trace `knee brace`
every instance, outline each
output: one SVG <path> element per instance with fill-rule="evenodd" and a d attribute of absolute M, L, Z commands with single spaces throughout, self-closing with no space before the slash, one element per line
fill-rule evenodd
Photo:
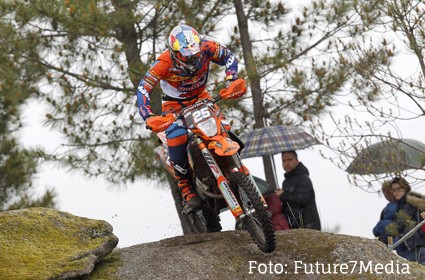
<path fill-rule="evenodd" d="M 186 147 L 188 137 L 186 128 L 174 122 L 166 131 L 167 144 L 169 149 L 169 153 L 170 161 L 177 163 L 181 163 L 183 166 L 187 162 Z"/>
<path fill-rule="evenodd" d="M 187 135 L 187 129 L 184 127 L 176 123 L 173 123 L 165 132 L 167 140 L 167 145 L 170 147 L 178 146 L 184 144 L 186 144 L 188 136 Z"/>

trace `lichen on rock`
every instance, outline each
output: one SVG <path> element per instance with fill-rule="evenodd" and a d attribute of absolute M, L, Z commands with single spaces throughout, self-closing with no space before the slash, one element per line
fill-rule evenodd
<path fill-rule="evenodd" d="M 27 279 L 35 280 L 40 279 L 66 279 L 90 274 L 95 264 L 112 251 L 118 243 L 118 239 L 112 232 L 112 226 L 105 221 L 78 217 L 65 212 L 44 208 L 28 208 L 28 209 L 0 212 L 0 274 L 2 279 L 8 279 L 12 280 Z"/>

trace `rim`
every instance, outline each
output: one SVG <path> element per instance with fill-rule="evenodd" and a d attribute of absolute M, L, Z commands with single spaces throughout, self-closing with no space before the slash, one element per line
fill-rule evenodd
<path fill-rule="evenodd" d="M 245 192 L 241 187 L 239 187 L 239 191 L 243 209 L 246 216 L 245 221 L 248 222 L 247 226 L 252 229 L 251 233 L 256 235 L 261 241 L 262 243 L 266 243 L 266 238 L 264 233 L 262 224 L 258 218 L 257 218 L 255 210 L 253 206 Z"/>

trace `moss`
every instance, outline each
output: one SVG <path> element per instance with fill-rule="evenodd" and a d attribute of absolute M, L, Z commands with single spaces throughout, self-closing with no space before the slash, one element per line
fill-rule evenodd
<path fill-rule="evenodd" d="M 121 268 L 123 263 L 120 255 L 118 252 L 114 251 L 100 262 L 97 264 L 95 268 L 91 274 L 87 279 L 94 280 L 114 280 L 118 278 L 114 276 L 116 272 L 120 266 Z"/>
<path fill-rule="evenodd" d="M 90 250 L 94 250 L 103 244 L 105 240 L 102 235 L 105 230 L 105 222 L 77 217 L 67 213 L 44 208 L 32 208 L 18 211 L 9 211 L 0 213 L 0 274 L 3 279 L 29 279 L 33 280 L 53 278 L 61 275 L 65 272 L 81 270 L 81 266 L 86 264 Z"/>

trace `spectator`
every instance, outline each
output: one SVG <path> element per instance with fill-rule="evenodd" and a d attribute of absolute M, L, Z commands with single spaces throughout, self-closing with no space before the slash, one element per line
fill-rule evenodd
<path fill-rule="evenodd" d="M 282 204 L 282 202 L 277 195 L 273 192 L 271 193 L 263 195 L 268 205 L 268 210 L 271 214 L 271 219 L 273 227 L 275 231 L 280 230 L 286 230 L 290 229 L 289 224 L 287 219 L 283 213 Z"/>
<path fill-rule="evenodd" d="M 386 228 L 388 233 L 389 234 L 400 237 L 400 238 L 407 234 L 410 230 L 423 220 L 420 214 L 421 200 L 422 202 L 422 207 L 424 198 L 422 195 L 412 192 L 409 184 L 405 179 L 396 177 L 391 182 L 391 188 L 393 192 L 395 200 L 397 201 L 397 211 L 394 223 Z M 425 266 L 425 233 L 420 229 L 407 239 L 401 244 L 395 248 L 398 254 L 408 260 L 417 262 Z"/>
<path fill-rule="evenodd" d="M 268 191 L 269 188 L 267 182 L 255 176 L 252 176 L 260 191 L 267 202 L 269 215 L 272 223 L 273 228 L 275 231 L 282 230 L 288 230 L 290 229 L 287 218 L 285 216 L 282 211 L 282 202 L 279 198 L 274 191 Z M 246 229 L 241 219 L 236 222 L 235 229 L 238 230 L 242 230 Z"/>
<path fill-rule="evenodd" d="M 275 192 L 279 197 L 283 204 L 283 213 L 287 218 L 291 228 L 305 228 L 321 230 L 321 224 L 316 204 L 314 191 L 312 182 L 310 179 L 308 170 L 302 163 L 298 161 L 298 157 L 296 151 L 284 151 L 282 154 L 282 161 L 285 172 L 285 179 L 282 185 L 282 189 L 275 190 Z"/>
<path fill-rule="evenodd" d="M 373 233 L 379 240 L 388 245 L 388 234 L 385 228 L 394 221 L 397 210 L 398 203 L 395 199 L 391 187 L 390 181 L 384 181 L 382 185 L 382 189 L 381 190 L 385 198 L 389 201 L 382 211 L 380 217 L 380 219 L 376 225 L 373 229 Z M 394 239 L 393 242 L 397 242 Z"/>

